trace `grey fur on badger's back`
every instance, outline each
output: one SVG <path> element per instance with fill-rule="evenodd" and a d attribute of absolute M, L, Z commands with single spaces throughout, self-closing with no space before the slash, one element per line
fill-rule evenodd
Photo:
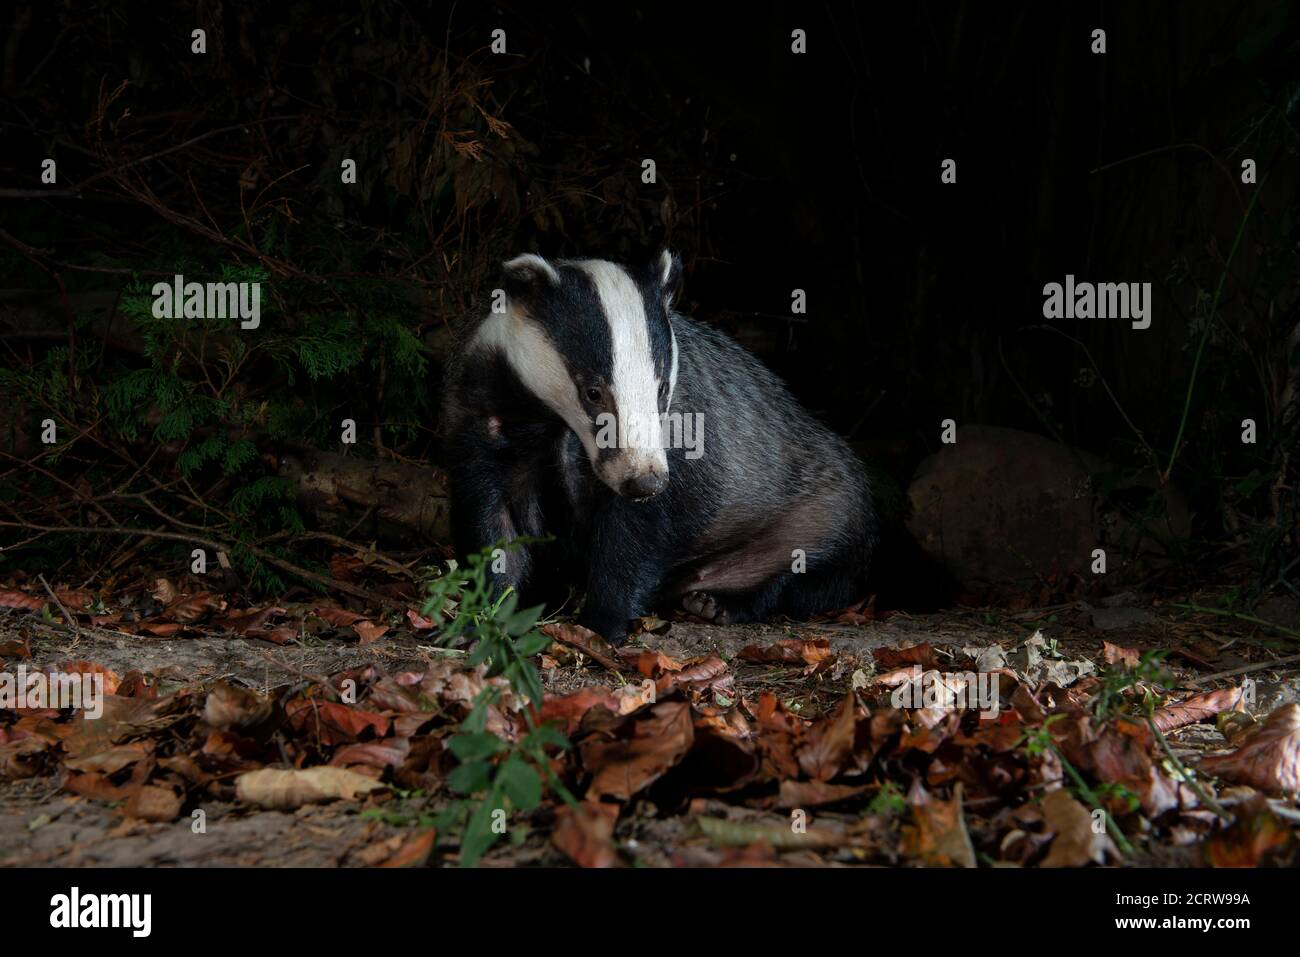
<path fill-rule="evenodd" d="M 671 604 L 718 622 L 746 621 L 780 612 L 798 618 L 844 606 L 862 595 L 878 532 L 866 472 L 845 442 L 804 411 L 777 377 L 727 336 L 671 310 L 680 276 L 680 263 L 668 253 L 644 267 L 622 267 L 601 261 L 549 262 L 529 255 L 506 264 L 506 310 L 486 316 L 467 331 L 448 366 L 444 411 L 455 545 L 461 556 L 518 536 L 557 536 L 555 545 L 530 545 L 510 551 L 495 584 L 514 586 L 528 599 L 555 599 L 566 582 L 586 588 L 581 621 L 614 642 L 624 639 L 629 618 Z M 634 439 L 623 449 L 592 443 L 600 412 L 617 416 L 668 413 L 702 417 L 702 448 L 653 450 Z"/>

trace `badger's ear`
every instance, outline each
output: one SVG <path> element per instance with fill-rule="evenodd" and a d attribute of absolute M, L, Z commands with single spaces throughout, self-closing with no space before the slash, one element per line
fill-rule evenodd
<path fill-rule="evenodd" d="M 681 290 L 682 280 L 682 264 L 680 258 L 669 249 L 664 249 L 655 263 L 656 279 L 664 291 L 664 301 L 667 306 L 672 306 Z"/>
<path fill-rule="evenodd" d="M 524 298 L 547 287 L 558 287 L 560 283 L 559 274 L 553 266 L 540 256 L 528 252 L 503 263 L 504 284 L 507 294 L 513 298 Z"/>

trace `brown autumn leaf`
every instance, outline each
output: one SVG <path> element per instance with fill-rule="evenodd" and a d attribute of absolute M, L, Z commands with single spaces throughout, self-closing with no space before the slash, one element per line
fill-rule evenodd
<path fill-rule="evenodd" d="M 390 855 L 375 866 L 386 868 L 406 868 L 421 867 L 425 865 L 434 849 L 437 831 L 433 828 L 424 828 L 408 838 L 398 835 L 399 843 L 391 851 Z"/>
<path fill-rule="evenodd" d="M 1206 843 L 1204 849 L 1207 860 L 1214 867 L 1257 867 L 1268 864 L 1271 857 L 1294 842 L 1294 837 L 1290 826 L 1273 813 L 1263 795 L 1256 795 L 1255 799 L 1247 802 L 1235 809 L 1235 819 L 1228 829 L 1214 833 Z"/>
<path fill-rule="evenodd" d="M 117 694 L 124 697 L 145 698 L 157 699 L 158 695 L 158 685 L 140 670 L 132 670 L 123 676 L 117 690 Z"/>
<path fill-rule="evenodd" d="M 558 641 L 576 649 L 612 671 L 623 671 L 627 668 L 619 659 L 615 650 L 600 636 L 591 630 L 577 624 L 549 623 L 540 627 L 540 631 Z"/>
<path fill-rule="evenodd" d="M 619 809 L 615 804 L 589 800 L 581 803 L 575 808 L 563 805 L 557 812 L 557 822 L 552 835 L 552 844 L 579 866 L 589 868 L 605 868 L 622 866 L 612 842 L 612 836 Z"/>
<path fill-rule="evenodd" d="M 871 624 L 876 619 L 874 604 L 870 604 L 863 608 L 857 605 L 848 608 L 834 615 L 832 619 L 835 623 L 859 626 Z"/>
<path fill-rule="evenodd" d="M 334 627 L 347 627 L 363 619 L 364 615 L 340 608 L 331 606 L 319 606 L 311 610 L 310 614 L 323 620 Z"/>
<path fill-rule="evenodd" d="M 354 765 L 364 765 L 377 768 L 401 766 L 409 754 L 411 743 L 409 737 L 390 738 L 382 740 L 356 743 L 344 746 L 336 751 L 329 762 L 330 766 L 343 767 Z"/>
<path fill-rule="evenodd" d="M 428 630 L 434 628 L 435 624 L 431 619 L 423 617 L 410 608 L 406 613 L 409 622 L 414 629 L 419 630 Z"/>
<path fill-rule="evenodd" d="M 357 572 L 364 567 L 364 562 L 358 556 L 336 553 L 331 556 L 329 563 L 332 577 L 339 581 L 353 583 L 357 581 Z"/>
<path fill-rule="evenodd" d="M 874 684 L 880 687 L 891 689 L 912 681 L 920 677 L 923 673 L 922 665 L 911 665 L 876 675 L 873 680 Z"/>
<path fill-rule="evenodd" d="M 350 800 L 375 790 L 381 789 L 385 786 L 366 776 L 350 770 L 332 767 L 313 767 L 306 769 L 261 769 L 244 773 L 238 776 L 235 781 L 237 798 L 248 803 L 275 810 L 292 810 L 306 804 L 321 803 L 337 799 Z"/>
<path fill-rule="evenodd" d="M 65 778 L 62 787 L 66 790 L 84 797 L 107 802 L 127 801 L 138 787 L 115 785 L 108 776 L 98 772 L 74 773 Z"/>
<path fill-rule="evenodd" d="M 1109 842 L 1104 827 L 1100 832 L 1094 831 L 1092 814 L 1063 787 L 1049 793 L 1043 800 L 1041 806 L 1046 827 L 1054 834 L 1047 857 L 1041 863 L 1041 867 L 1080 867 L 1091 863 L 1104 864 Z"/>
<path fill-rule="evenodd" d="M 134 624 L 136 629 L 159 637 L 168 637 L 176 634 L 184 630 L 184 625 L 177 622 L 139 622 Z"/>
<path fill-rule="evenodd" d="M 57 588 L 53 590 L 60 603 L 71 611 L 82 611 L 94 605 L 96 600 L 94 594 L 83 590 L 64 588 Z"/>
<path fill-rule="evenodd" d="M 797 757 L 800 767 L 807 776 L 815 780 L 828 781 L 837 775 L 852 752 L 854 744 L 856 724 L 856 697 L 853 692 L 848 692 L 834 713 L 828 717 L 814 723 L 806 732 L 803 744 L 797 749 Z"/>
<path fill-rule="evenodd" d="M 126 817 L 155 822 L 165 822 L 174 821 L 179 815 L 183 800 L 172 788 L 155 785 L 144 785 L 134 790 L 126 802 L 123 809 Z"/>
<path fill-rule="evenodd" d="M 31 658 L 31 651 L 27 640 L 19 638 L 0 640 L 0 659 L 11 658 L 25 660 Z"/>
<path fill-rule="evenodd" d="M 833 784 L 822 781 L 798 781 L 786 779 L 780 782 L 779 793 L 775 806 L 784 809 L 808 808 L 834 803 L 861 795 L 869 790 L 870 785 L 855 785 Z"/>
<path fill-rule="evenodd" d="M 286 644 L 299 638 L 299 632 L 296 627 L 289 625 L 283 625 L 267 629 L 251 630 L 246 633 L 245 637 L 269 642 L 278 645 Z"/>
<path fill-rule="evenodd" d="M 873 649 L 872 653 L 878 667 L 884 669 L 896 669 L 911 665 L 920 665 L 923 671 L 938 670 L 938 663 L 934 650 L 928 641 L 916 645 L 902 648 L 882 647 Z"/>
<path fill-rule="evenodd" d="M 273 606 L 261 609 L 252 609 L 218 618 L 213 620 L 212 625 L 243 635 L 264 630 L 267 623 L 272 616 L 286 613 L 285 609 L 278 607 Z"/>
<path fill-rule="evenodd" d="M 111 776 L 126 767 L 152 757 L 154 752 L 154 743 L 150 741 L 136 741 L 125 744 L 111 747 L 95 753 L 75 758 L 70 757 L 65 761 L 65 765 L 70 771 L 99 773 Z"/>
<path fill-rule="evenodd" d="M 1133 670 L 1140 665 L 1141 653 L 1136 649 L 1124 647 L 1107 641 L 1103 641 L 1103 652 L 1106 663 L 1113 665 L 1121 663 L 1126 670 Z"/>
<path fill-rule="evenodd" d="M 39 611 L 49 601 L 48 597 L 40 598 L 17 590 L 7 589 L 0 589 L 0 607 L 6 607 L 29 611 Z"/>
<path fill-rule="evenodd" d="M 706 691 L 713 690 L 727 693 L 734 690 L 734 677 L 723 660 L 715 654 L 687 660 L 680 671 L 667 673 L 657 684 L 659 696 L 666 695 L 673 687 L 682 687 L 697 691 Z"/>
<path fill-rule="evenodd" d="M 223 681 L 216 684 L 210 688 L 205 700 L 203 714 L 204 721 L 212 727 L 224 730 L 240 730 L 254 727 L 266 721 L 273 713 L 274 703 L 270 698 L 252 690 L 233 686 Z"/>
<path fill-rule="evenodd" d="M 225 610 L 227 603 L 220 596 L 209 592 L 202 592 L 191 596 L 180 598 L 168 605 L 163 612 L 164 616 L 183 623 L 192 623 L 204 618 L 215 612 Z"/>
<path fill-rule="evenodd" d="M 368 730 L 372 731 L 375 738 L 384 738 L 389 728 L 390 720 L 387 716 L 367 711 L 340 702 L 315 700 L 299 698 L 288 703 L 285 708 L 290 725 L 299 733 L 314 737 L 318 735 L 322 744 L 334 745 L 354 742 Z"/>
<path fill-rule="evenodd" d="M 639 682 L 630 682 L 614 690 L 612 697 L 616 703 L 615 713 L 622 715 L 631 713 L 647 705 L 654 704 L 658 697 L 656 685 L 654 681 L 646 679 Z"/>
<path fill-rule="evenodd" d="M 1300 705 L 1290 703 L 1275 709 L 1267 718 L 1262 726 L 1247 738 L 1239 749 L 1228 754 L 1206 756 L 1197 766 L 1202 772 L 1219 776 L 1269 792 L 1300 792 Z"/>
<path fill-rule="evenodd" d="M 818 669 L 835 657 L 834 653 L 830 648 L 830 640 L 825 638 L 803 639 L 782 639 L 763 647 L 755 645 L 744 646 L 739 653 L 740 659 L 760 663 L 786 664 L 807 666 L 806 674 Z"/>
<path fill-rule="evenodd" d="M 620 735 L 611 739 L 604 734 L 594 734 L 581 743 L 579 750 L 583 765 L 594 774 L 587 793 L 589 799 L 609 797 L 625 801 L 649 785 L 682 760 L 695 740 L 690 706 L 684 701 L 665 701 L 628 717 L 625 724 L 614 732 Z"/>
<path fill-rule="evenodd" d="M 1174 704 L 1166 705 L 1153 713 L 1153 722 L 1158 730 L 1162 733 L 1187 725 L 1209 720 L 1222 712 L 1232 710 L 1244 711 L 1243 692 L 1241 688 L 1226 688 L 1203 693 Z"/>
<path fill-rule="evenodd" d="M 354 623 L 352 627 L 359 637 L 361 645 L 373 643 L 383 636 L 389 629 L 388 625 L 377 625 L 367 620 L 361 620 Z"/>
<path fill-rule="evenodd" d="M 49 665 L 42 669 L 46 675 L 51 676 L 78 674 L 93 677 L 97 676 L 103 680 L 103 692 L 108 695 L 115 695 L 120 685 L 119 676 L 112 670 L 96 663 L 85 660 L 68 660 L 53 665 Z"/>
<path fill-rule="evenodd" d="M 962 805 L 962 785 L 955 785 L 953 797 L 947 802 L 927 794 L 918 777 L 911 787 L 907 799 L 912 815 L 912 823 L 903 827 L 903 854 L 931 866 L 976 867 L 974 850 L 966 827 Z"/>
<path fill-rule="evenodd" d="M 0 744 L 0 780 L 15 780 L 33 777 L 41 772 L 40 765 L 43 757 L 52 746 L 52 742 L 40 737 L 26 737 Z"/>
<path fill-rule="evenodd" d="M 1093 742 L 1085 746 L 1088 763 L 1102 781 L 1123 786 L 1139 797 L 1145 815 L 1154 818 L 1180 804 L 1178 786 L 1151 756 L 1156 745 L 1148 725 L 1126 720 L 1117 720 L 1104 728 Z"/>
<path fill-rule="evenodd" d="M 582 717 L 588 710 L 598 705 L 603 706 L 615 714 L 619 713 L 619 703 L 609 688 L 602 686 L 590 686 L 567 695 L 545 695 L 539 717 L 541 723 L 552 721 L 563 722 L 565 733 L 572 733 L 578 727 Z"/>
<path fill-rule="evenodd" d="M 169 605 L 178 599 L 179 593 L 173 584 L 168 580 L 164 578 L 159 578 L 155 580 L 155 585 L 151 593 L 152 597 L 162 605 Z"/>
<path fill-rule="evenodd" d="M 648 678 L 657 679 L 666 672 L 683 670 L 682 663 L 658 650 L 627 647 L 618 649 L 618 656 L 621 661 L 631 665 L 641 674 Z"/>

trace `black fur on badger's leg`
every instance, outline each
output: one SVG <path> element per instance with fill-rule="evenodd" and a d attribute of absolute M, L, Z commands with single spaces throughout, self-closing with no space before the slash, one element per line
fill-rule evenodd
<path fill-rule="evenodd" d="M 593 518 L 589 543 L 585 603 L 577 622 L 603 636 L 614 646 L 626 641 L 629 621 L 644 612 L 659 586 L 659 577 L 668 548 L 668 537 L 661 509 L 657 506 L 634 502 L 618 496 L 604 496 Z"/>
<path fill-rule="evenodd" d="M 498 434 L 486 436 L 467 431 L 452 438 L 453 464 L 450 469 L 451 531 L 456 553 L 463 562 L 471 555 L 494 546 L 505 547 L 499 562 L 489 560 L 489 576 L 495 594 L 511 588 L 520 593 L 522 602 L 544 601 L 552 597 L 547 574 L 539 574 L 538 566 L 546 563 L 546 545 L 537 542 L 519 543 L 517 538 L 541 539 L 546 533 L 539 486 L 536 480 L 538 456 L 546 447 L 507 441 Z"/>

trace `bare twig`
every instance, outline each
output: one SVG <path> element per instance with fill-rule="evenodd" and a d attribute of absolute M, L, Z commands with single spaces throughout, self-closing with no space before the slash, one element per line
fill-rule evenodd
<path fill-rule="evenodd" d="M 38 574 L 38 578 L 53 601 L 62 613 L 67 624 L 79 640 L 81 636 L 80 630 L 74 617 L 71 615 L 45 579 L 43 574 Z"/>

